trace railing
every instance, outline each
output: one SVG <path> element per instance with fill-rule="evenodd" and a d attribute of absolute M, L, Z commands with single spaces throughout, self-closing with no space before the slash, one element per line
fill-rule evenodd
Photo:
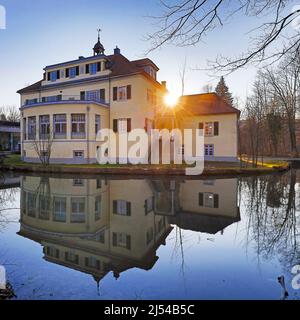
<path fill-rule="evenodd" d="M 83 95 L 61 95 L 46 97 L 31 99 L 26 100 L 24 104 L 26 106 L 39 104 L 46 103 L 66 102 L 78 101 L 82 101 L 87 102 L 85 101 L 95 102 L 99 103 L 106 104 L 105 99 L 101 99 L 100 97 L 92 97 L 87 94 Z"/>

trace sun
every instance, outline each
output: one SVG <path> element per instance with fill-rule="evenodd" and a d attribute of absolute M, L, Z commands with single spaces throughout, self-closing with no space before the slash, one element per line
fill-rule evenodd
<path fill-rule="evenodd" d="M 168 92 L 170 93 L 167 93 L 164 97 L 164 101 L 166 105 L 170 108 L 171 108 L 175 107 L 178 101 L 179 96 L 174 93 Z"/>

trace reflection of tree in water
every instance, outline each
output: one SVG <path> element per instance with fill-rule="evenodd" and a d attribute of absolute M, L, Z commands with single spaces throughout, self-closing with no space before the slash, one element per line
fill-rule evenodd
<path fill-rule="evenodd" d="M 296 203 L 296 171 L 292 170 L 284 175 L 275 175 L 264 177 L 252 177 L 241 180 L 243 192 L 242 200 L 245 202 L 247 220 L 248 244 L 254 239 L 258 257 L 269 259 L 276 256 L 282 264 L 285 270 L 290 270 L 291 267 L 300 261 L 299 235 L 300 229 L 300 212 L 296 209 L 299 207 Z"/>

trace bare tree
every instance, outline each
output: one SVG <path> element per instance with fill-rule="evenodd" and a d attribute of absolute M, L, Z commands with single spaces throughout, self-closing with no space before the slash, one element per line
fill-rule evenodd
<path fill-rule="evenodd" d="M 53 142 L 53 132 L 51 132 L 49 127 L 46 132 L 37 132 L 37 134 L 34 134 L 34 138 L 32 144 L 33 149 L 34 149 L 37 154 L 42 165 L 48 166 L 50 162 L 51 155 Z"/>
<path fill-rule="evenodd" d="M 183 96 L 185 91 L 186 75 L 187 71 L 186 73 L 187 67 L 187 59 L 185 56 L 185 59 L 181 69 L 179 70 L 179 74 L 181 82 L 181 96 Z"/>
<path fill-rule="evenodd" d="M 14 122 L 19 122 L 21 117 L 20 113 L 16 106 L 4 106 L 0 107 L 0 116 L 1 120 L 13 121 Z"/>
<path fill-rule="evenodd" d="M 296 117 L 299 110 L 300 77 L 300 56 L 295 59 L 291 59 L 288 56 L 276 69 L 272 68 L 267 68 L 262 71 L 261 75 L 265 78 L 269 85 L 269 89 L 272 93 L 278 100 L 283 109 L 282 113 L 283 112 L 286 118 L 289 132 L 291 151 L 291 155 L 295 157 L 298 155 L 296 139 Z"/>
<path fill-rule="evenodd" d="M 241 0 L 237 1 L 223 0 L 160 0 L 162 13 L 155 17 L 158 28 L 154 33 L 148 35 L 147 39 L 151 41 L 151 47 L 149 52 L 158 48 L 167 43 L 171 42 L 179 46 L 188 46 L 195 45 L 201 41 L 208 33 L 217 28 L 221 27 L 236 15 L 247 17 L 255 16 L 264 21 L 251 31 L 256 32 L 255 36 L 249 39 L 250 45 L 245 51 L 234 57 L 221 57 L 212 63 L 212 67 L 218 70 L 231 72 L 251 62 L 274 61 L 280 59 L 288 53 L 295 55 L 299 54 L 300 42 L 300 34 L 297 28 L 287 28 L 296 23 L 300 15 L 300 9 L 296 5 L 291 11 L 287 12 L 287 6 L 293 3 L 293 0 Z M 279 44 L 278 49 L 274 49 L 275 44 Z"/>

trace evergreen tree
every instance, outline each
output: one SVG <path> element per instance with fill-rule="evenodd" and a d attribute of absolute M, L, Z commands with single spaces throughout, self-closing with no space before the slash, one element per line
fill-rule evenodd
<path fill-rule="evenodd" d="M 228 88 L 226 84 L 223 75 L 220 79 L 219 83 L 217 85 L 215 90 L 216 94 L 217 94 L 221 97 L 230 105 L 234 104 L 233 103 L 233 98 L 231 93 L 230 93 Z"/>

